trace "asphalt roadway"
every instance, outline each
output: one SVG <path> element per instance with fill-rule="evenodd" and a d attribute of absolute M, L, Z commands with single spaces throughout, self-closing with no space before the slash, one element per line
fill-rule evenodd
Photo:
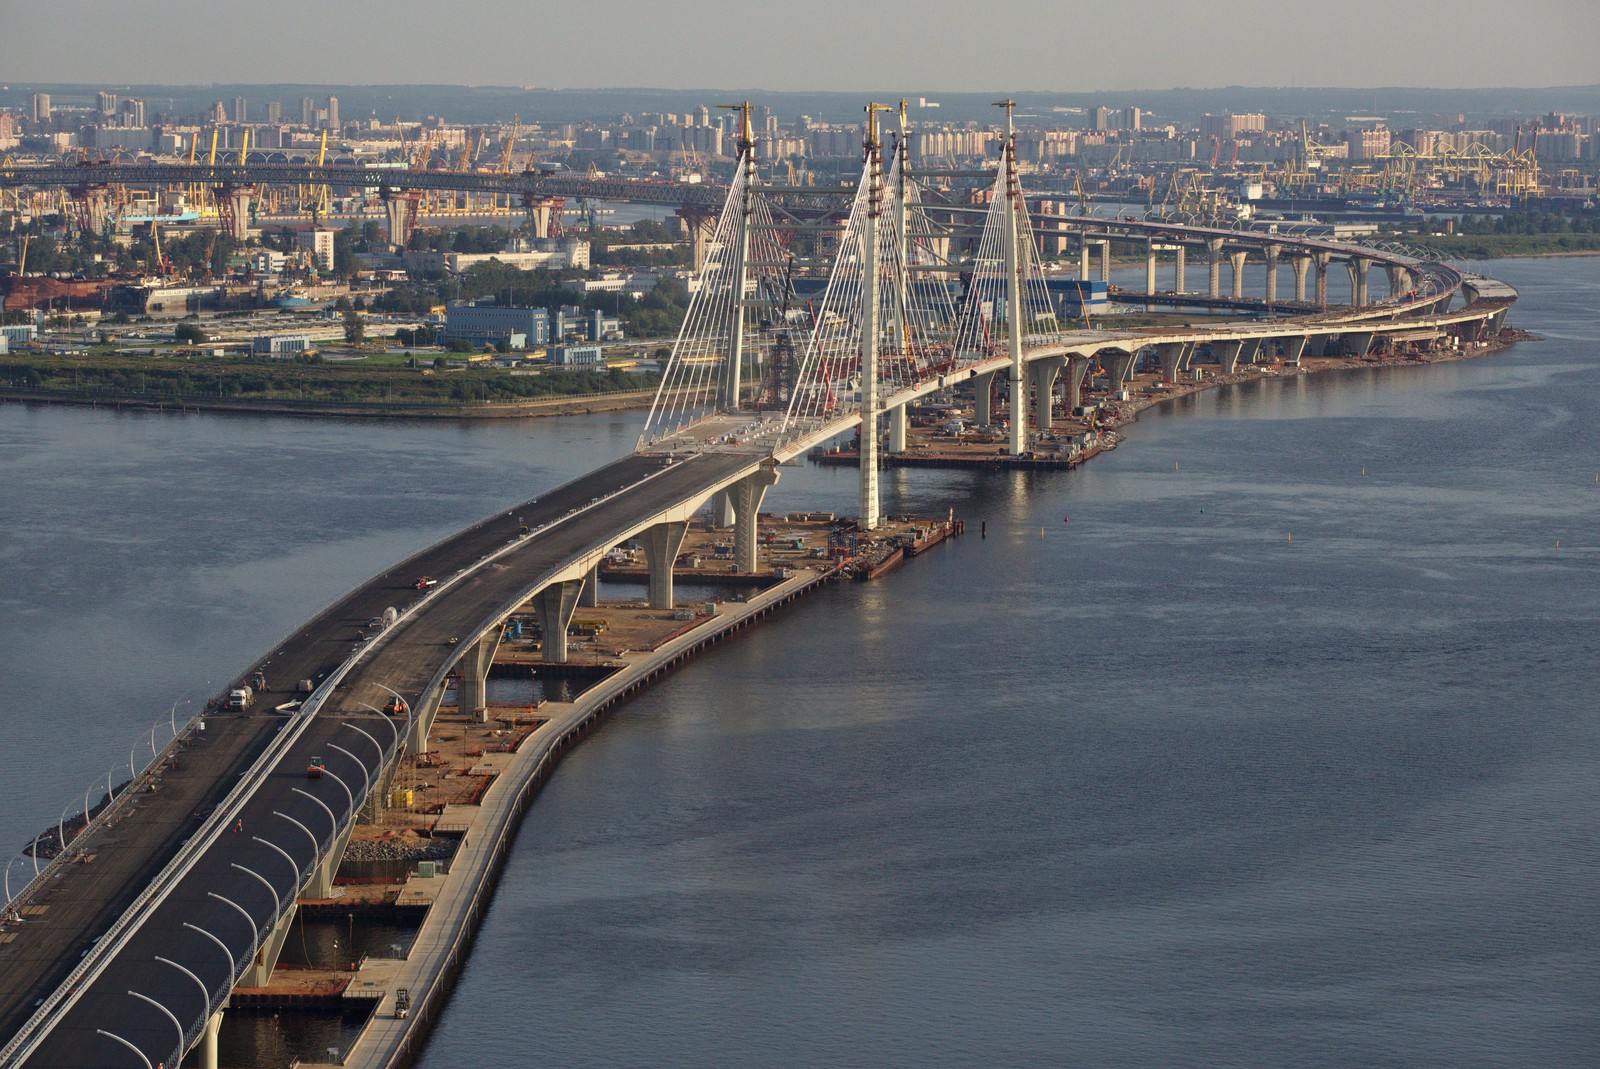
<path fill-rule="evenodd" d="M 137 814 L 70 844 L 96 854 L 93 863 L 70 866 L 52 888 L 51 909 L 21 924 L 17 939 L 0 945 L 0 985 L 6 1036 L 10 1036 L 183 844 L 289 718 L 269 711 L 299 695 L 291 690 L 300 678 L 322 678 L 346 658 L 365 621 L 391 606 L 403 611 L 424 595 L 412 586 L 419 574 L 444 579 L 515 541 L 515 549 L 433 596 L 426 608 L 404 621 L 339 684 L 308 727 L 244 806 L 240 830 L 225 830 L 116 954 L 23 1064 L 32 1067 L 140 1066 L 133 1052 L 95 1030 L 104 1028 L 137 1045 L 153 1064 L 172 1063 L 179 1036 L 173 1020 L 129 991 L 153 998 L 191 1029 L 203 1010 L 201 984 L 157 956 L 177 961 L 215 991 L 227 980 L 231 960 L 248 951 L 255 927 L 270 921 L 277 896 L 287 903 L 313 858 L 314 838 L 323 839 L 350 808 L 345 786 L 357 795 L 401 726 L 360 704 L 383 705 L 389 686 L 416 708 L 433 675 L 458 651 L 450 638 L 469 634 L 589 550 L 614 544 L 641 521 L 727 482 L 759 459 L 751 455 L 705 454 L 669 464 L 659 456 L 629 456 L 505 513 L 491 517 L 377 576 L 327 610 L 256 665 L 272 687 L 250 713 L 210 716 L 204 740 L 177 759 L 196 779 L 184 792 L 166 789 L 140 796 Z M 312 755 L 323 757 L 330 774 L 317 780 L 305 776 Z M 576 509 L 584 510 L 552 528 L 522 539 L 521 528 L 550 524 Z"/>

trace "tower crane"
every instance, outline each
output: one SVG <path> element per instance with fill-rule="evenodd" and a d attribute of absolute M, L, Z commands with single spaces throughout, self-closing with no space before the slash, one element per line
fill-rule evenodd
<path fill-rule="evenodd" d="M 513 122 L 510 134 L 505 138 L 499 163 L 499 173 L 507 175 L 510 171 L 511 159 L 514 151 L 515 145 L 522 131 L 522 125 L 520 121 L 520 115 L 514 115 Z"/>

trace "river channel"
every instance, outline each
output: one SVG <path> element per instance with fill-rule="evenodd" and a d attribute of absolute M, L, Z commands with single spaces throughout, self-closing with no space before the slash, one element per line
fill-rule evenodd
<path fill-rule="evenodd" d="M 1600 626 L 1600 257 L 1493 263 L 1524 294 L 1510 321 L 1546 337 L 1483 360 L 1290 379 L 1209 392 L 1145 413 L 1121 447 L 1072 473 L 886 472 L 888 511 L 965 516 L 969 533 L 875 584 L 834 586 L 699 659 L 624 707 L 568 757 L 529 812 L 473 953 L 420 1064 L 613 1066 L 900 1065 L 1562 1066 L 1595 1063 L 1600 925 L 1591 904 L 1600 873 Z M 9 853 L 115 767 L 148 756 L 150 723 L 221 683 L 343 590 L 424 543 L 630 449 L 639 413 L 460 425 L 136 413 L 0 405 L 0 669 L 6 738 L 0 749 L 0 845 Z M 767 508 L 855 511 L 853 470 L 786 467 Z"/>

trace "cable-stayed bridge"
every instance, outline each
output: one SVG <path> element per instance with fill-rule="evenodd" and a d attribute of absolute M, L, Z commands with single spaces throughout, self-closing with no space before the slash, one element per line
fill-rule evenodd
<path fill-rule="evenodd" d="M 5 866 L 6 938 L 0 943 L 0 1066 L 172 1066 L 197 1046 L 204 1066 L 216 1065 L 216 1034 L 232 989 L 269 978 L 300 898 L 326 897 L 356 820 L 382 805 L 387 780 L 403 753 L 423 750 L 451 674 L 459 674 L 462 710 L 486 717 L 486 678 L 509 616 L 531 602 L 542 621 L 545 660 L 566 661 L 565 633 L 578 605 L 595 597 L 599 561 L 616 544 L 635 539 L 645 548 L 652 607 L 674 607 L 673 566 L 691 518 L 711 505 L 715 524 L 733 529 L 737 569 L 755 571 L 758 511 L 785 460 L 860 426 L 860 527 L 879 524 L 878 454 L 905 448 L 907 404 L 958 386 L 975 386 L 981 422 L 990 422 L 996 383 L 1009 404 L 1008 452 L 1024 454 L 1060 407 L 1076 407 L 1092 367 L 1116 390 L 1144 357 L 1175 379 L 1203 346 L 1225 371 L 1268 357 L 1292 363 L 1333 346 L 1358 358 L 1390 335 L 1475 339 L 1498 328 L 1516 295 L 1510 288 L 1403 250 L 1127 221 L 1104 231 L 1107 242 L 1142 233 L 1152 246 L 1178 243 L 1208 250 L 1214 294 L 1221 263 L 1232 265 L 1236 284 L 1250 257 L 1294 263 L 1301 305 L 1310 268 L 1347 264 L 1356 301 L 1298 316 L 1260 317 L 1131 330 L 1066 322 L 1052 295 L 1042 244 L 1051 237 L 1028 208 L 1008 133 L 982 208 L 984 223 L 970 249 L 956 248 L 899 145 L 885 153 L 875 104 L 868 109 L 863 167 L 821 296 L 807 303 L 793 293 L 788 244 L 795 239 L 761 183 L 746 111 L 738 172 L 721 205 L 690 306 L 635 453 L 469 528 L 362 584 L 252 665 L 268 682 L 259 707 L 286 712 L 213 716 L 208 727 L 171 723 L 171 740 L 148 767 L 79 822 L 54 859 L 14 858 Z M 393 607 L 394 619 L 351 646 L 350 625 Z M 1373 265 L 1389 275 L 1389 297 L 1369 301 L 1364 278 Z M 317 682 L 302 701 L 291 687 L 300 678 Z M 437 587 L 416 589 L 415 575 L 440 576 Z M 322 758 L 326 775 L 307 779 L 311 758 Z M 139 791 L 156 778 L 170 790 Z"/>

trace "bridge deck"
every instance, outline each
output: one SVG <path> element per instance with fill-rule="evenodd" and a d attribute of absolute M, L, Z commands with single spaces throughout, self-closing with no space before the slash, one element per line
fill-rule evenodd
<path fill-rule="evenodd" d="M 223 982 L 225 962 L 220 948 L 182 925 L 187 921 L 209 930 L 240 954 L 253 937 L 244 917 L 206 892 L 232 898 L 263 924 L 274 906 L 268 890 L 250 875 L 231 867 L 235 862 L 266 876 L 286 899 L 290 893 L 288 862 L 252 837 L 270 838 L 304 868 L 312 857 L 310 839 L 279 812 L 323 835 L 329 827 L 327 811 L 295 789 L 308 791 L 342 817 L 346 799 L 333 779 L 308 780 L 303 772 L 311 755 L 324 757 L 332 774 L 355 786 L 362 782 L 362 768 L 333 747 L 342 746 L 369 763 L 377 751 L 344 725 L 355 724 L 387 745 L 391 737 L 384 721 L 356 703 L 381 700 L 378 682 L 394 687 L 416 705 L 429 681 L 456 650 L 449 638 L 469 633 L 488 617 L 519 600 L 539 579 L 682 501 L 695 499 L 753 465 L 750 455 L 698 456 L 664 468 L 662 457 L 630 456 L 506 515 L 490 519 L 396 569 L 363 588 L 360 595 L 394 599 L 424 563 L 445 576 L 516 540 L 522 522 L 544 525 L 579 507 L 582 512 L 526 539 L 504 557 L 437 594 L 424 611 L 397 626 L 390 640 L 347 676 L 306 731 L 247 802 L 241 817 L 246 834 L 223 833 L 110 962 L 25 1065 L 34 1066 L 88 1066 L 119 1057 L 115 1044 L 94 1031 L 107 1021 L 117 1021 L 119 1033 L 158 1057 L 176 1041 L 171 1021 L 127 995 L 131 989 L 158 999 L 184 1019 L 200 1012 L 200 993 L 192 979 L 153 960 L 157 954 L 176 959 L 213 985 Z M 309 629 L 298 636 L 313 644 L 325 640 Z M 332 621 L 336 630 L 350 626 L 348 617 Z"/>

